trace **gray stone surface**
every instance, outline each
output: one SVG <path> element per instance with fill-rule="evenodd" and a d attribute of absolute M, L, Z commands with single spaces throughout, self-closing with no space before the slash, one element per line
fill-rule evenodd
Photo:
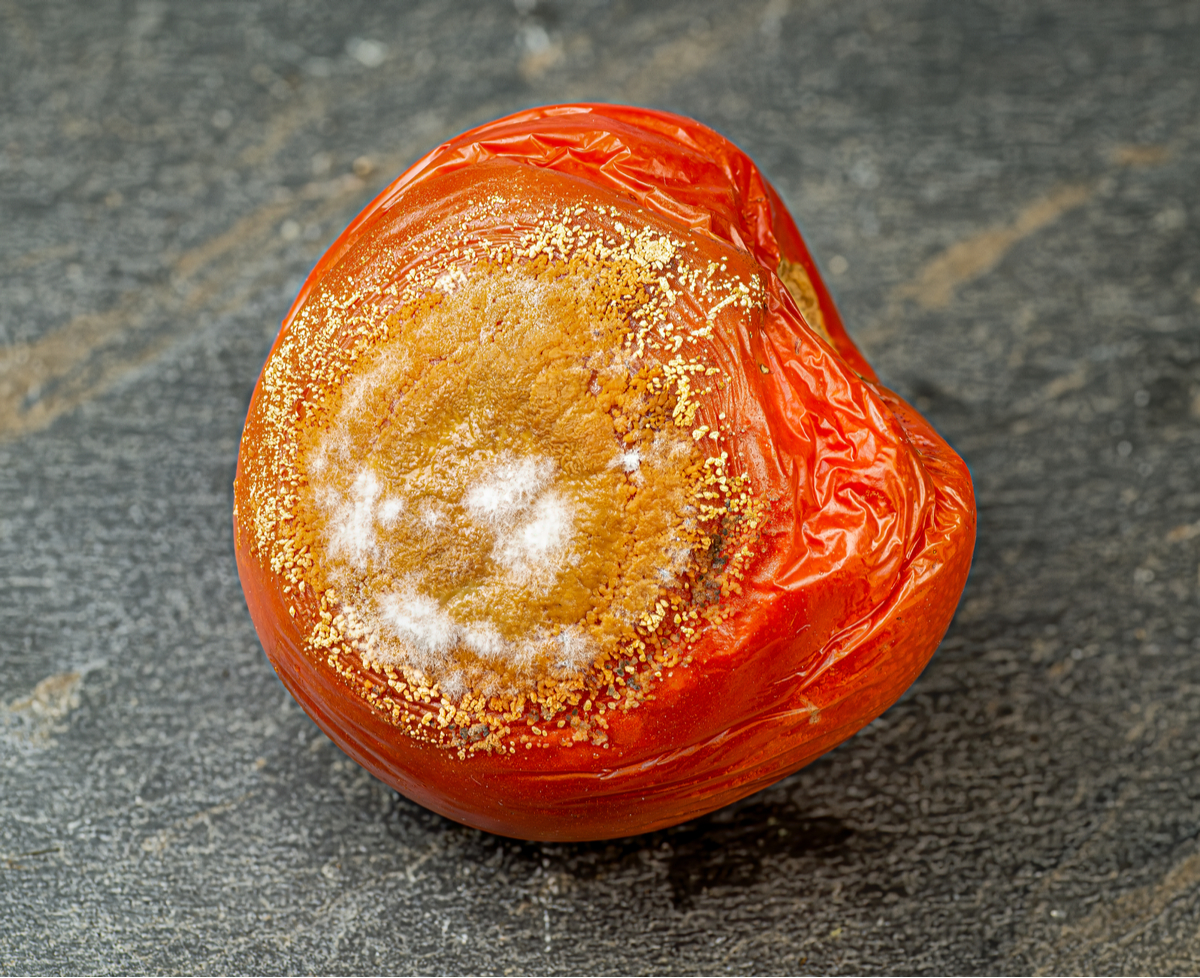
<path fill-rule="evenodd" d="M 1176 972 L 1200 969 L 1200 144 L 1200 8 L 1189 2 L 1065 0 L 772 0 L 768 3 L 238 2 L 140 3 L 4 0 L 0 19 L 0 972 L 1062 972 Z M 728 134 L 760 162 L 791 204 L 839 293 L 850 328 L 888 383 L 915 401 L 967 457 L 977 482 L 980 536 L 968 592 L 942 649 L 904 700 L 853 740 L 777 786 L 706 819 L 646 837 L 589 845 L 526 845 L 470 831 L 419 809 L 351 765 L 288 698 L 259 649 L 235 578 L 230 527 L 231 481 L 242 420 L 261 360 L 296 287 L 327 243 L 390 176 L 444 136 L 524 105 L 591 97 L 685 111 Z"/>

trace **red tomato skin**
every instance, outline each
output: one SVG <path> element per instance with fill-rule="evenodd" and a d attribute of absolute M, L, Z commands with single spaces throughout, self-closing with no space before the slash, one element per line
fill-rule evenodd
<path fill-rule="evenodd" d="M 877 448 L 875 462 L 862 468 L 860 480 L 892 493 L 873 515 L 902 528 L 885 553 L 860 531 L 843 534 L 850 547 L 822 573 L 821 561 L 796 544 L 800 534 L 785 518 L 761 537 L 761 553 L 730 618 L 701 637 L 689 665 L 668 671 L 639 709 L 609 714 L 610 748 L 577 747 L 459 756 L 409 738 L 322 661 L 306 652 L 303 628 L 290 613 L 280 580 L 253 548 L 251 535 L 235 515 L 236 557 L 246 599 L 261 642 L 283 683 L 319 726 L 355 761 L 406 796 L 449 818 L 490 832 L 524 839 L 566 841 L 621 837 L 677 824 L 745 797 L 812 761 L 882 714 L 920 674 L 948 627 L 968 575 L 975 537 L 975 504 L 965 464 L 911 407 L 882 386 L 846 333 L 831 297 L 789 213 L 748 156 L 699 123 L 662 112 L 618 106 L 576 105 L 531 110 L 474 129 L 435 149 L 393 182 L 348 227 L 313 270 L 284 322 L 279 339 L 312 291 L 383 221 L 434 188 L 469 184 L 481 164 L 498 159 L 578 178 L 747 256 L 771 282 L 759 353 L 771 366 L 746 412 L 763 419 L 763 430 L 750 433 L 773 458 L 772 432 L 789 432 L 827 406 L 811 393 L 818 387 L 840 405 L 862 410 L 863 430 L 835 431 L 829 438 L 847 444 L 862 434 Z M 805 267 L 817 296 L 830 344 L 813 333 L 774 272 L 782 259 Z M 263 420 L 251 403 L 235 487 L 239 515 L 249 511 L 242 462 L 262 436 Z M 784 455 L 771 487 L 799 501 L 803 491 L 789 481 L 802 466 Z"/>

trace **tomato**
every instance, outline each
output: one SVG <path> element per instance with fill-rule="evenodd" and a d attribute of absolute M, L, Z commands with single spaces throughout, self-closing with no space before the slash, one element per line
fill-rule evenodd
<path fill-rule="evenodd" d="M 703 125 L 668 113 L 604 104 L 536 108 L 481 126 L 436 148 L 399 177 L 358 216 L 315 267 L 288 314 L 254 394 L 239 454 L 234 516 L 238 570 L 259 638 L 283 682 L 314 720 L 353 759 L 405 795 L 450 819 L 526 840 L 584 840 L 630 835 L 682 822 L 757 791 L 823 754 L 881 714 L 918 676 L 946 631 L 967 577 L 976 532 L 972 486 L 964 463 L 911 407 L 883 387 L 849 337 L 805 243 L 778 196 L 746 154 Z"/>

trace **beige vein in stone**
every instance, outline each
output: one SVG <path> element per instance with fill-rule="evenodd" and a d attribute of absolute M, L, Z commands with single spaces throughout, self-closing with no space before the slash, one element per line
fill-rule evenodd
<path fill-rule="evenodd" d="M 958 287 L 991 271 L 1016 244 L 1088 200 L 1094 191 L 1092 184 L 1073 184 L 1061 186 L 1045 196 L 1025 206 L 1011 222 L 988 229 L 952 245 L 925 265 L 912 283 L 900 287 L 896 292 L 897 298 L 910 298 L 926 309 L 940 309 L 948 305 Z"/>

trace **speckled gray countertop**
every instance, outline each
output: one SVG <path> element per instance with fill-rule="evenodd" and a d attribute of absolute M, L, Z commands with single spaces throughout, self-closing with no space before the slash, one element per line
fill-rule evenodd
<path fill-rule="evenodd" d="M 0 19 L 0 972 L 65 972 L 1180 972 L 1200 969 L 1200 302 L 1200 6 L 1186 2 L 851 0 L 635 3 L 95 2 L 4 0 Z M 537 102 L 616 99 L 678 110 L 712 124 L 753 154 L 787 198 L 838 292 L 850 329 L 886 381 L 924 410 L 970 462 L 979 494 L 979 541 L 968 591 L 941 650 L 905 699 L 853 740 L 777 786 L 700 821 L 637 839 L 585 845 L 526 845 L 467 830 L 410 804 L 348 762 L 287 696 L 258 647 L 235 576 L 230 525 L 231 483 L 239 432 L 255 377 L 290 298 L 324 246 L 386 181 L 442 137 Z"/>

